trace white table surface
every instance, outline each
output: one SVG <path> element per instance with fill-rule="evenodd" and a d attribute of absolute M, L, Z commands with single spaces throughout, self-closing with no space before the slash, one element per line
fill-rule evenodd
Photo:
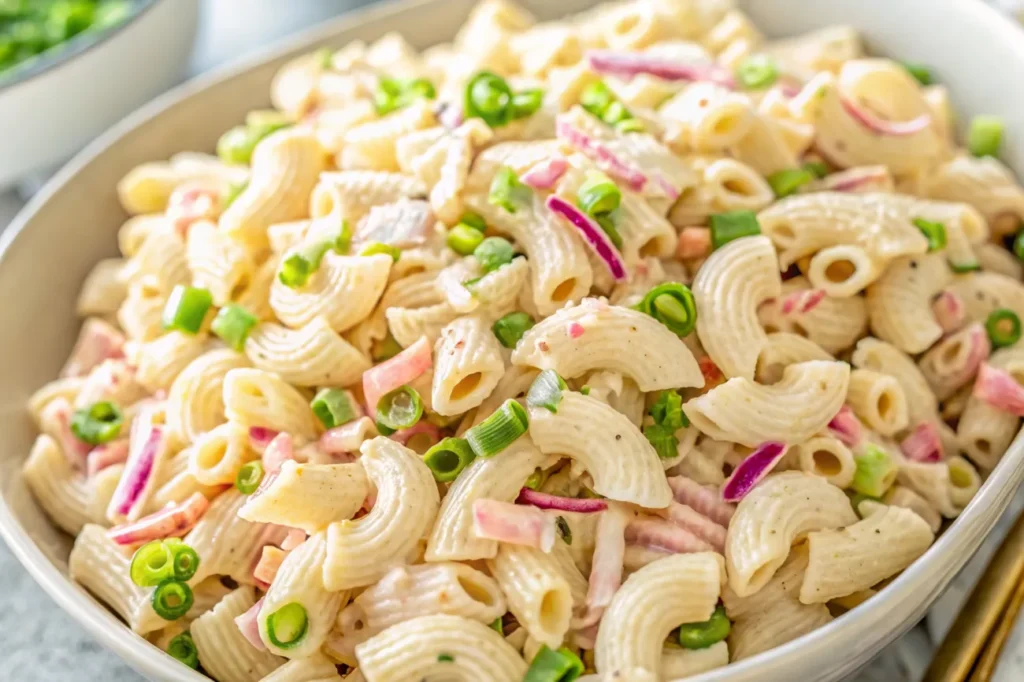
<path fill-rule="evenodd" d="M 0 594 L 0 631 L 6 635 L 0 651 L 0 679 L 21 682 L 141 682 L 142 678 L 92 639 L 43 592 L 0 541 L 0 575 L 5 579 Z M 287 0 L 207 0 L 193 63 L 193 71 L 203 70 L 243 52 L 248 47 L 261 44 L 335 14 L 344 9 L 369 3 L 373 0 Z M 995 531 L 946 593 L 936 602 L 926 621 L 891 646 L 849 682 L 916 682 L 924 672 L 935 645 L 943 636 L 1016 514 L 1024 508 L 1023 489 Z M 994 677 L 994 682 L 1021 682 L 1024 678 L 1024 625 L 1017 624 Z M 23 199 L 11 191 L 0 194 L 0 230 L 4 229 L 23 204 Z"/>

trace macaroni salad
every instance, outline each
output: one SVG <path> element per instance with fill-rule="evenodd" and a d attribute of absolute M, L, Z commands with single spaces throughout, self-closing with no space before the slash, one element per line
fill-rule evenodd
<path fill-rule="evenodd" d="M 397 35 L 308 55 L 285 65 L 272 84 L 273 110 L 255 111 L 219 140 L 216 156 L 187 152 L 133 169 L 117 188 L 129 218 L 118 234 L 121 255 L 96 264 L 77 301 L 85 324 L 60 377 L 33 394 L 28 406 L 41 431 L 24 466 L 24 479 L 56 525 L 76 537 L 69 573 L 141 636 L 219 682 L 459 680 L 463 682 L 669 682 L 720 667 L 792 641 L 869 599 L 928 549 L 944 522 L 961 513 L 1014 438 L 1024 414 L 1024 236 L 1024 191 L 998 156 L 1003 123 L 979 115 L 961 146 L 954 137 L 949 93 L 927 67 L 866 56 L 856 30 L 843 26 L 768 42 L 744 14 L 717 0 L 631 0 L 545 24 L 507 0 L 485 0 L 451 43 L 418 52 Z"/>

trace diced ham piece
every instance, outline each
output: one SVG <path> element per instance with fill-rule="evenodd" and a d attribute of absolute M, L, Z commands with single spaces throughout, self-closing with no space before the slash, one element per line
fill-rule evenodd
<path fill-rule="evenodd" d="M 620 504 L 613 503 L 606 511 L 602 512 L 597 525 L 588 590 L 585 603 L 586 610 L 574 627 L 582 629 L 597 625 L 621 585 L 624 564 L 625 544 L 625 530 L 633 514 Z"/>
<path fill-rule="evenodd" d="M 441 430 L 434 424 L 424 419 L 422 419 L 411 427 L 399 430 L 389 437 L 407 447 L 413 438 L 417 438 L 417 442 L 429 443 L 429 447 L 439 442 L 443 437 Z"/>
<path fill-rule="evenodd" d="M 41 412 L 40 421 L 43 431 L 53 438 L 61 448 L 65 456 L 73 467 L 79 470 L 86 470 L 87 456 L 91 449 L 90 445 L 78 439 L 71 430 L 70 426 L 73 414 L 72 407 L 66 398 L 59 397 L 50 401 Z"/>
<path fill-rule="evenodd" d="M 321 451 L 335 456 L 358 451 L 362 441 L 377 435 L 376 427 L 371 419 L 367 417 L 362 417 L 348 423 L 328 430 L 321 435 L 318 444 Z"/>
<path fill-rule="evenodd" d="M 704 258 L 710 254 L 712 245 L 711 241 L 710 230 L 705 227 L 686 227 L 680 230 L 676 254 L 679 259 L 686 260 Z"/>
<path fill-rule="evenodd" d="M 305 542 L 307 538 L 307 533 L 301 529 L 289 528 L 286 536 L 281 543 L 281 549 L 285 551 L 291 551 L 295 549 Z"/>
<path fill-rule="evenodd" d="M 113 527 L 106 534 L 118 545 L 134 545 L 171 537 L 182 537 L 191 530 L 206 511 L 209 505 L 208 500 L 202 494 L 197 492 L 183 502 L 174 503 L 137 521 Z"/>
<path fill-rule="evenodd" d="M 950 291 L 942 291 L 935 299 L 932 304 L 932 308 L 936 321 L 945 333 L 951 333 L 961 328 L 966 320 L 966 307 L 960 296 Z"/>
<path fill-rule="evenodd" d="M 272 584 L 284 558 L 288 555 L 288 552 L 279 548 L 269 545 L 262 548 L 262 552 L 260 560 L 253 572 L 254 579 L 266 585 Z"/>
<path fill-rule="evenodd" d="M 129 449 L 129 441 L 126 437 L 109 443 L 99 445 L 90 450 L 86 458 L 86 471 L 88 476 L 92 477 L 107 467 L 122 463 L 127 460 Z"/>
<path fill-rule="evenodd" d="M 689 531 L 698 537 L 712 545 L 720 553 L 724 553 L 727 530 L 726 526 L 717 523 L 688 505 L 673 501 L 661 514 L 671 522 Z"/>
<path fill-rule="evenodd" d="M 568 169 L 569 165 L 566 159 L 560 155 L 555 155 L 533 166 L 520 177 L 520 181 L 525 185 L 536 189 L 547 190 L 553 188 Z"/>
<path fill-rule="evenodd" d="M 984 401 L 999 410 L 1011 413 L 1020 417 L 1024 417 L 1024 387 L 1010 374 L 1004 370 L 993 367 L 987 363 L 982 363 L 973 387 L 972 395 Z"/>
<path fill-rule="evenodd" d="M 827 293 L 821 289 L 810 289 L 808 290 L 802 290 L 791 293 L 783 297 L 781 304 L 782 313 L 786 315 L 808 313 L 823 301 Z"/>
<path fill-rule="evenodd" d="M 900 444 L 901 451 L 908 459 L 918 462 L 934 463 L 942 460 L 944 456 L 943 444 L 937 427 L 934 422 L 922 422 L 916 426 L 912 432 Z"/>
<path fill-rule="evenodd" d="M 626 538 L 627 542 L 651 549 L 672 553 L 691 553 L 709 551 L 715 551 L 712 546 L 689 531 L 663 519 L 649 517 L 633 519 L 626 527 Z"/>
<path fill-rule="evenodd" d="M 537 548 L 548 553 L 554 545 L 556 531 L 555 518 L 534 507 L 514 504 L 488 499 L 479 499 L 474 502 L 472 508 L 475 537 Z"/>
<path fill-rule="evenodd" d="M 684 476 L 674 476 L 667 479 L 676 501 L 691 508 L 701 515 L 726 528 L 735 512 L 735 506 L 722 501 L 718 490 L 711 486 L 704 486 Z"/>
<path fill-rule="evenodd" d="M 166 215 L 178 233 L 185 239 L 192 224 L 200 220 L 207 219 L 214 220 L 219 216 L 221 199 L 219 193 L 211 188 L 189 184 L 185 184 L 176 188 L 169 197 Z"/>
<path fill-rule="evenodd" d="M 276 435 L 263 452 L 262 459 L 263 467 L 266 477 L 277 474 L 284 462 L 295 459 L 294 443 L 291 435 L 286 432 L 281 432 Z"/>
<path fill-rule="evenodd" d="M 402 199 L 394 203 L 372 207 L 356 228 L 353 241 L 357 243 L 379 242 L 400 248 L 411 248 L 425 243 L 435 223 L 435 219 L 430 204 L 423 200 Z"/>
<path fill-rule="evenodd" d="M 105 360 L 124 358 L 125 336 L 109 324 L 98 318 L 89 318 L 84 323 L 72 352 L 60 374 L 61 377 L 74 377 L 86 375 L 95 367 Z"/>
<path fill-rule="evenodd" d="M 857 446 L 861 441 L 863 437 L 863 427 L 860 421 L 849 406 L 843 405 L 833 419 L 829 422 L 828 427 L 831 433 L 838 439 L 849 447 Z"/>
<path fill-rule="evenodd" d="M 364 372 L 362 377 L 364 394 L 369 415 L 375 418 L 377 404 L 381 397 L 393 390 L 410 383 L 432 367 L 432 348 L 428 339 L 424 336 L 392 358 Z"/>
<path fill-rule="evenodd" d="M 262 598 L 243 614 L 235 618 L 234 621 L 239 630 L 248 642 L 259 651 L 267 651 L 267 647 L 262 640 L 259 629 L 259 614 L 263 604 L 264 599 Z"/>

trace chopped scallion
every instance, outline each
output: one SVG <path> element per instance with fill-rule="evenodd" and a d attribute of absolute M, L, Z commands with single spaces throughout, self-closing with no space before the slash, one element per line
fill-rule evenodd
<path fill-rule="evenodd" d="M 731 624 L 723 606 L 718 605 L 709 620 L 701 622 L 684 624 L 679 627 L 678 638 L 680 645 L 686 649 L 705 649 L 725 639 L 731 631 Z"/>
<path fill-rule="evenodd" d="M 135 551 L 131 562 L 129 571 L 132 582 L 141 587 L 152 587 L 174 577 L 174 554 L 169 547 L 163 541 L 157 540 L 145 544 Z"/>
<path fill-rule="evenodd" d="M 322 241 L 311 244 L 301 246 L 291 252 L 282 262 L 278 274 L 279 281 L 286 286 L 293 289 L 305 286 L 310 278 L 319 268 L 323 258 L 327 251 L 331 249 L 332 245 L 331 241 Z"/>
<path fill-rule="evenodd" d="M 868 445 L 862 453 L 854 456 L 855 466 L 854 477 L 850 487 L 855 492 L 874 497 L 881 497 L 895 481 L 898 469 L 896 464 L 888 453 L 874 445 Z"/>
<path fill-rule="evenodd" d="M 435 99 L 436 91 L 432 83 L 424 78 L 402 80 L 385 77 L 381 77 L 378 82 L 378 88 L 374 96 L 374 102 L 377 113 L 382 116 L 407 106 L 418 99 Z"/>
<path fill-rule="evenodd" d="M 674 333 L 681 336 L 686 336 L 696 328 L 697 310 L 692 292 L 686 285 L 676 282 L 666 282 L 652 288 L 637 305 L 637 309 L 653 317 L 662 323 Z"/>
<path fill-rule="evenodd" d="M 482 71 L 469 80 L 465 89 L 464 104 L 464 115 L 468 118 L 480 118 L 491 128 L 503 126 L 512 120 L 513 108 L 512 109 L 513 93 L 507 82 L 498 75 L 488 71 Z"/>
<path fill-rule="evenodd" d="M 514 348 L 522 337 L 535 323 L 532 317 L 523 312 L 512 312 L 500 318 L 493 324 L 492 329 L 493 332 L 503 346 L 507 348 Z"/>
<path fill-rule="evenodd" d="M 943 223 L 928 220 L 921 218 L 915 218 L 912 222 L 924 235 L 927 238 L 929 251 L 936 251 L 945 248 L 947 244 L 947 234 L 946 229 Z"/>
<path fill-rule="evenodd" d="M 167 653 L 181 663 L 193 669 L 199 669 L 199 663 L 197 648 L 189 631 L 185 631 L 171 639 L 167 647 Z"/>
<path fill-rule="evenodd" d="M 976 261 L 973 261 L 960 263 L 954 262 L 950 262 L 950 267 L 955 273 L 960 274 L 977 271 L 981 269 L 980 263 Z"/>
<path fill-rule="evenodd" d="M 492 272 L 511 262 L 515 255 L 515 249 L 509 241 L 501 237 L 488 237 L 481 242 L 472 253 L 481 267 L 481 271 L 485 274 Z"/>
<path fill-rule="evenodd" d="M 233 349 L 240 352 L 243 350 L 247 338 L 252 329 L 258 322 L 258 318 L 246 310 L 243 306 L 232 303 L 226 305 L 219 310 L 211 325 L 211 331 Z"/>
<path fill-rule="evenodd" d="M 387 360 L 402 352 L 403 348 L 389 332 L 388 335 L 381 341 L 375 342 L 371 348 L 371 358 L 376 364 Z"/>
<path fill-rule="evenodd" d="M 816 178 L 820 179 L 826 177 L 830 171 L 829 167 L 826 163 L 819 161 L 808 161 L 803 164 L 802 168 L 812 173 Z"/>
<path fill-rule="evenodd" d="M 463 223 L 459 223 L 448 232 L 446 239 L 447 245 L 454 251 L 460 255 L 465 256 L 471 255 L 474 251 L 484 240 L 484 233 Z"/>
<path fill-rule="evenodd" d="M 528 430 L 528 416 L 524 408 L 516 400 L 508 399 L 493 413 L 482 422 L 465 432 L 464 437 L 478 457 L 486 458 L 498 454 L 510 445 Z"/>
<path fill-rule="evenodd" d="M 235 482 L 235 487 L 243 494 L 252 494 L 259 487 L 264 475 L 264 470 L 260 460 L 254 460 L 244 464 L 239 470 Z"/>
<path fill-rule="evenodd" d="M 736 71 L 737 81 L 746 88 L 751 89 L 765 88 L 773 84 L 777 79 L 779 74 L 778 69 L 774 61 L 766 55 L 756 54 L 748 57 L 741 62 Z"/>
<path fill-rule="evenodd" d="M 967 148 L 972 155 L 977 157 L 990 156 L 998 156 L 1005 128 L 1004 121 L 1000 117 L 985 115 L 974 116 L 970 123 L 967 138 Z"/>
<path fill-rule="evenodd" d="M 383 254 L 388 255 L 392 258 L 393 262 L 399 262 L 402 252 L 398 247 L 380 242 L 370 242 L 363 246 L 359 253 L 360 256 L 370 256 L 378 254 Z"/>
<path fill-rule="evenodd" d="M 347 391 L 335 388 L 323 388 L 315 396 L 311 403 L 311 408 L 314 414 L 327 430 L 347 423 L 357 418 L 359 413 L 350 395 Z"/>
<path fill-rule="evenodd" d="M 644 435 L 653 447 L 660 458 L 665 459 L 669 459 L 677 456 L 678 439 L 675 435 L 675 430 L 665 426 L 657 424 L 648 424 L 643 427 L 642 431 Z"/>
<path fill-rule="evenodd" d="M 208 311 L 212 305 L 212 297 L 209 291 L 205 289 L 180 285 L 176 285 L 172 291 L 165 305 L 162 315 L 162 323 L 164 328 L 177 330 L 190 334 L 196 334 L 200 329 Z"/>
<path fill-rule="evenodd" d="M 910 62 L 901 62 L 904 69 L 921 85 L 926 86 L 934 84 L 935 80 L 930 68 L 924 65 Z"/>
<path fill-rule="evenodd" d="M 1023 262 L 1024 262 L 1024 229 L 1021 229 L 1015 236 L 1012 249 L 1017 258 Z"/>
<path fill-rule="evenodd" d="M 573 682 L 582 675 L 585 669 L 584 665 L 577 655 L 567 648 L 563 647 L 556 651 L 551 649 L 547 645 L 543 645 L 534 657 L 529 668 L 522 682 Z"/>
<path fill-rule="evenodd" d="M 608 214 L 619 208 L 622 197 L 619 187 L 604 173 L 597 171 L 587 171 L 585 180 L 577 191 L 577 204 L 584 212 L 594 217 Z"/>
<path fill-rule="evenodd" d="M 1007 308 L 1000 308 L 991 312 L 986 319 L 985 327 L 993 348 L 1000 348 L 1010 346 L 1020 341 L 1022 330 L 1021 320 L 1015 312 Z"/>
<path fill-rule="evenodd" d="M 423 411 L 422 399 L 417 391 L 406 384 L 387 393 L 381 397 L 376 406 L 377 414 L 377 422 L 396 431 L 414 426 L 421 418 Z"/>
<path fill-rule="evenodd" d="M 432 472 L 436 480 L 440 482 L 449 482 L 455 480 L 465 467 L 469 465 L 476 456 L 470 446 L 465 440 L 460 438 L 449 437 L 442 440 L 427 450 L 423 457 L 425 463 Z"/>
<path fill-rule="evenodd" d="M 565 517 L 563 516 L 556 516 L 556 528 L 562 540 L 568 545 L 572 545 L 572 534 L 571 529 Z"/>
<path fill-rule="evenodd" d="M 544 91 L 539 89 L 531 89 L 518 92 L 512 97 L 512 118 L 517 119 L 529 117 L 538 111 L 542 105 L 543 101 Z"/>
<path fill-rule="evenodd" d="M 157 615 L 163 619 L 169 621 L 177 620 L 185 615 L 193 605 L 194 595 L 188 584 L 178 580 L 170 579 L 162 582 L 157 586 L 152 595 L 152 606 Z"/>
<path fill-rule="evenodd" d="M 676 391 L 667 390 L 660 392 L 648 412 L 653 418 L 656 424 L 675 430 L 691 426 L 689 421 L 682 409 L 682 396 Z"/>
<path fill-rule="evenodd" d="M 267 636 L 273 646 L 285 650 L 297 647 L 307 634 L 309 624 L 307 611 L 300 603 L 293 602 L 283 606 L 267 617 L 266 624 Z"/>
<path fill-rule="evenodd" d="M 465 212 L 459 220 L 459 224 L 463 224 L 482 233 L 486 231 L 487 227 L 486 222 L 480 215 L 472 212 Z"/>
<path fill-rule="evenodd" d="M 519 205 L 529 200 L 531 189 L 520 182 L 518 176 L 511 168 L 504 166 L 498 170 L 493 179 L 489 189 L 488 200 L 490 204 L 503 208 L 510 213 L 515 213 Z"/>
<path fill-rule="evenodd" d="M 790 169 L 778 171 L 767 177 L 767 181 L 771 187 L 776 197 L 781 198 L 788 196 L 794 193 L 801 187 L 813 181 L 816 178 L 813 172 L 804 168 L 799 169 Z"/>
<path fill-rule="evenodd" d="M 120 409 L 110 401 L 101 401 L 84 408 L 75 411 L 72 416 L 70 427 L 73 434 L 78 440 L 90 445 L 99 445 L 115 439 L 120 433 L 124 418 Z"/>
<path fill-rule="evenodd" d="M 541 372 L 532 383 L 527 394 L 527 404 L 533 407 L 541 407 L 553 413 L 557 413 L 558 406 L 562 398 L 562 392 L 568 388 L 565 382 L 554 370 L 548 369 Z"/>
<path fill-rule="evenodd" d="M 734 211 L 709 215 L 709 222 L 713 249 L 717 249 L 729 242 L 736 239 L 761 234 L 760 226 L 755 213 L 747 210 Z"/>

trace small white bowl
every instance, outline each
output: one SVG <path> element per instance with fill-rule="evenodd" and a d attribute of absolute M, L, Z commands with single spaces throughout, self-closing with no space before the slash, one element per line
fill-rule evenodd
<path fill-rule="evenodd" d="M 124 23 L 94 36 L 87 32 L 54 49 L 54 55 L 40 55 L 38 65 L 26 66 L 23 78 L 14 72 L 0 76 L 0 169 L 0 188 L 32 172 L 51 168 L 64 161 L 121 118 L 178 82 L 184 76 L 197 26 L 198 0 L 148 0 Z"/>

